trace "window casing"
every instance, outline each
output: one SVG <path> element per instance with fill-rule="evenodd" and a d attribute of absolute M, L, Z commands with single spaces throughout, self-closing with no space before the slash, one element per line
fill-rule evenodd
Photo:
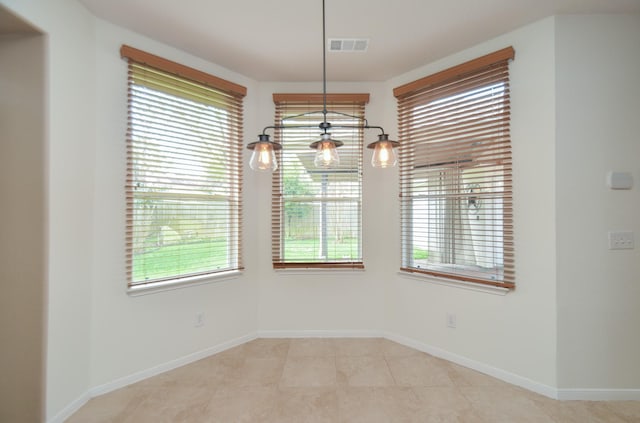
<path fill-rule="evenodd" d="M 127 276 L 129 288 L 151 287 L 168 283 L 187 282 L 218 273 L 242 269 L 241 244 L 242 211 L 241 192 L 242 171 L 241 158 L 243 99 L 245 88 L 201 72 L 123 45 L 121 55 L 128 59 L 128 110 L 126 195 L 127 217 L 126 234 Z"/>
<path fill-rule="evenodd" d="M 511 47 L 394 89 L 398 102 L 400 150 L 399 155 L 400 166 L 402 271 L 510 288 L 515 287 L 512 199 L 512 165 L 510 141 L 510 100 L 508 62 L 515 55 Z"/>
<path fill-rule="evenodd" d="M 313 162 L 315 152 L 308 145 L 319 138 L 320 128 L 309 128 L 293 128 L 276 131 L 275 138 L 283 147 L 278 153 L 279 168 L 273 173 L 272 188 L 272 255 L 274 268 L 363 268 L 361 223 L 362 209 L 362 164 L 363 132 L 362 128 L 331 128 L 332 137 L 345 143 L 339 150 L 340 164 L 334 169 L 315 169 Z M 276 125 L 315 125 L 322 121 L 322 114 L 305 115 L 306 113 L 322 110 L 323 100 L 320 94 L 274 94 L 276 109 Z M 364 108 L 369 98 L 368 94 L 329 94 L 327 98 L 328 121 L 334 125 L 360 125 L 364 116 Z"/>

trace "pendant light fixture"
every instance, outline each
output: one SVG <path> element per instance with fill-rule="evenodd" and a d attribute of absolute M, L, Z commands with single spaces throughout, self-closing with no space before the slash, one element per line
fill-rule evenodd
<path fill-rule="evenodd" d="M 255 171 L 263 171 L 272 172 L 276 170 L 278 166 L 275 151 L 282 149 L 281 145 L 269 140 L 269 135 L 263 134 L 259 134 L 259 141 L 248 144 L 247 148 L 253 151 L 250 161 L 250 168 Z"/>
<path fill-rule="evenodd" d="M 393 141 L 388 139 L 388 135 L 384 133 L 378 135 L 378 141 L 369 144 L 366 148 L 374 149 L 374 151 L 371 162 L 373 167 L 383 168 L 392 167 L 397 164 L 397 158 L 395 150 L 399 145 L 399 141 Z"/>
<path fill-rule="evenodd" d="M 378 136 L 378 140 L 369 144 L 367 148 L 375 150 L 371 162 L 373 167 L 384 168 L 395 166 L 397 162 L 395 148 L 399 145 L 398 141 L 389 140 L 389 136 L 381 126 L 369 125 L 367 119 L 342 113 L 338 114 L 362 121 L 360 125 L 337 125 L 333 126 L 327 120 L 327 114 L 332 112 L 327 110 L 326 54 L 326 45 L 325 0 L 322 0 L 322 33 L 323 71 L 323 109 L 319 111 L 308 112 L 298 116 L 317 115 L 322 114 L 323 119 L 317 126 L 311 125 L 276 125 L 266 126 L 258 137 L 258 141 L 247 144 L 247 148 L 253 151 L 250 163 L 250 168 L 257 171 L 274 172 L 278 166 L 275 152 L 283 148 L 280 144 L 272 141 L 267 133 L 268 130 L 285 130 L 293 128 L 320 128 L 320 140 L 310 143 L 310 148 L 316 149 L 314 165 L 319 168 L 329 169 L 338 166 L 339 162 L 338 147 L 342 146 L 344 142 L 331 138 L 331 128 L 372 129 L 377 129 L 381 132 Z"/>

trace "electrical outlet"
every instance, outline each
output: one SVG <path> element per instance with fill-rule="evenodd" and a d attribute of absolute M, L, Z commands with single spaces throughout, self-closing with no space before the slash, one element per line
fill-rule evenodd
<path fill-rule="evenodd" d="M 456 328 L 457 324 L 457 318 L 455 314 L 450 313 L 446 313 L 446 326 L 450 328 Z"/>
<path fill-rule="evenodd" d="M 202 327 L 204 324 L 204 313 L 202 312 L 198 312 L 200 313 L 196 313 L 195 317 L 195 321 L 194 326 L 197 327 Z"/>
<path fill-rule="evenodd" d="M 609 241 L 609 249 L 613 250 L 622 249 L 634 249 L 634 232 L 625 232 L 621 231 L 615 232 L 611 231 L 608 233 Z"/>

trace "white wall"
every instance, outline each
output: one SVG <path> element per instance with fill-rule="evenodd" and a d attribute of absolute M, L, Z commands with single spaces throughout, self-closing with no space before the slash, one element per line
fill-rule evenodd
<path fill-rule="evenodd" d="M 86 392 L 89 386 L 89 338 L 91 318 L 90 297 L 93 257 L 92 253 L 93 193 L 95 110 L 94 23 L 92 16 L 74 1 L 62 0 L 38 1 L 4 0 L 2 4 L 46 33 L 47 40 L 46 49 L 47 98 L 46 102 L 47 176 L 48 206 L 46 219 L 49 223 L 47 252 L 48 256 L 48 330 L 46 370 L 46 415 L 50 417 Z"/>
<path fill-rule="evenodd" d="M 95 388 L 129 376 L 208 349 L 254 333 L 257 326 L 257 275 L 255 271 L 256 252 L 249 236 L 245 245 L 245 261 L 247 269 L 240 277 L 208 284 L 136 297 L 126 295 L 125 252 L 125 140 L 127 116 L 127 62 L 120 58 L 119 49 L 123 43 L 248 87 L 248 95 L 245 99 L 245 121 L 255 121 L 254 95 L 256 90 L 252 81 L 242 76 L 101 20 L 96 20 L 96 70 L 98 107 L 96 113 L 96 125 L 92 135 L 96 139 L 95 188 L 92 199 L 95 210 L 95 218 L 93 238 L 94 262 L 93 270 L 91 356 L 91 386 Z M 255 204 L 253 187 L 248 183 L 245 192 L 245 231 L 253 234 Z M 196 313 L 204 313 L 204 325 L 198 328 L 194 326 Z"/>
<path fill-rule="evenodd" d="M 263 336 L 314 334 L 368 335 L 379 333 L 384 321 L 383 283 L 388 276 L 386 258 L 395 248 L 386 242 L 394 227 L 384 227 L 391 221 L 388 215 L 397 203 L 395 169 L 387 170 L 372 169 L 370 165 L 371 151 L 365 148 L 363 179 L 363 254 L 365 271 L 344 271 L 322 270 L 313 271 L 273 270 L 271 258 L 271 176 L 253 172 L 247 174 L 246 181 L 259 187 L 260 193 L 255 216 L 260 222 L 258 238 L 259 262 L 247 264 L 258 267 L 260 280 L 259 330 Z M 274 123 L 273 93 L 322 93 L 322 82 L 314 83 L 261 83 L 259 93 L 259 118 L 255 132 L 249 139 L 253 140 L 263 127 Z M 370 101 L 366 108 L 365 115 L 371 125 L 378 125 L 390 129 L 384 122 L 384 86 L 379 83 L 347 83 L 329 82 L 327 88 L 328 92 L 370 93 Z M 365 144 L 377 139 L 377 131 L 369 130 L 365 132 Z M 330 78 L 332 57 L 328 57 L 327 72 Z"/>
<path fill-rule="evenodd" d="M 96 19 L 74 0 L 33 1 L 5 1 L 8 8 L 40 28 L 47 35 L 47 94 L 48 184 L 49 197 L 47 218 L 51 222 L 48 247 L 48 276 L 49 281 L 46 410 L 47 420 L 57 421 L 86 401 L 88 392 L 147 371 L 247 335 L 254 334 L 257 327 L 257 275 L 255 267 L 249 266 L 241 277 L 208 285 L 138 297 L 127 297 L 124 267 L 124 143 L 126 119 L 126 64 L 119 56 L 120 44 L 125 43 L 217 75 L 248 87 L 250 93 L 245 99 L 245 120 L 255 121 L 256 107 L 254 83 L 239 75 Z M 256 210 L 254 188 L 248 183 L 245 192 L 245 232 L 256 233 L 257 224 L 250 210 Z M 245 263 L 256 263 L 257 252 L 255 243 L 245 242 Z M 193 327 L 195 312 L 205 314 L 205 325 L 197 330 Z"/>
<path fill-rule="evenodd" d="M 381 124 L 395 137 L 395 104 L 391 88 L 511 44 L 517 52 L 511 67 L 517 289 L 503 297 L 399 277 L 399 219 L 397 171 L 365 168 L 363 201 L 364 271 L 299 274 L 272 271 L 270 261 L 269 178 L 249 171 L 245 157 L 245 272 L 238 279 L 138 297 L 126 296 L 124 262 L 124 140 L 126 120 L 126 65 L 117 52 L 122 42 L 248 86 L 249 94 L 245 100 L 245 140 L 250 140 L 273 120 L 272 92 L 319 91 L 319 84 L 256 83 L 240 75 L 99 20 L 73 0 L 2 0 L 9 8 L 47 33 L 48 212 L 48 270 L 47 417 L 51 419 L 82 401 L 88 391 L 259 331 L 264 335 L 293 334 L 311 331 L 352 334 L 386 333 L 498 371 L 543 392 L 547 387 L 590 388 L 638 388 L 638 371 L 635 360 L 639 355 L 638 252 L 607 252 L 605 231 L 612 229 L 638 230 L 638 191 L 610 192 L 602 187 L 605 170 L 632 170 L 638 182 L 638 22 L 635 18 L 591 17 L 548 18 L 383 83 L 329 84 L 329 91 L 371 92 L 367 115 L 371 124 Z M 445 328 L 445 312 L 457 314 L 458 329 Z M 196 312 L 205 313 L 205 326 L 196 330 L 193 325 Z M 587 87 L 596 90 L 597 103 L 581 97 Z"/>
<path fill-rule="evenodd" d="M 43 37 L 33 31 L 25 34 L 11 34 L 0 36 L 0 125 L 2 132 L 0 139 L 0 244 L 0 277 L 2 293 L 0 297 L 0 393 L 0 421 L 37 421 L 43 418 L 44 392 L 46 273 L 46 222 L 44 92 L 44 70 L 45 47 Z M 0 6 L 0 18 L 6 12 Z"/>
<path fill-rule="evenodd" d="M 556 349 L 555 200 L 554 19 L 545 19 L 391 80 L 389 89 L 449 67 L 511 45 L 515 50 L 515 59 L 510 66 L 512 110 L 512 135 L 514 179 L 514 211 L 516 256 L 516 289 L 503 297 L 397 276 L 387 281 L 385 294 L 388 304 L 387 330 L 464 362 L 489 370 L 497 368 L 495 373 L 542 392 L 549 392 L 548 388 L 556 385 L 555 353 Z M 457 329 L 446 328 L 445 313 L 454 313 L 457 318 Z M 392 253 L 395 260 L 387 264 L 396 269 L 399 265 L 398 246 L 394 243 Z M 398 218 L 394 217 L 395 230 L 399 232 Z"/>
<path fill-rule="evenodd" d="M 558 387 L 565 389 L 583 389 L 640 388 L 640 279 L 640 15 L 622 16 L 563 16 L 557 18 L 556 58 L 557 80 L 556 180 L 558 271 Z M 607 233 L 610 229 L 635 231 L 636 250 L 609 251 Z M 605 184 L 605 174 L 611 170 L 632 172 L 635 186 L 630 190 L 612 191 Z"/>

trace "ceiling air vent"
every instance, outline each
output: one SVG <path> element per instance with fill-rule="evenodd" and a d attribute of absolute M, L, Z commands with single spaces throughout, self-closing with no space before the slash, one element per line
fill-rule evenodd
<path fill-rule="evenodd" d="M 328 39 L 330 53 L 331 52 L 364 52 L 367 50 L 369 39 L 354 39 L 350 38 L 348 39 Z"/>

